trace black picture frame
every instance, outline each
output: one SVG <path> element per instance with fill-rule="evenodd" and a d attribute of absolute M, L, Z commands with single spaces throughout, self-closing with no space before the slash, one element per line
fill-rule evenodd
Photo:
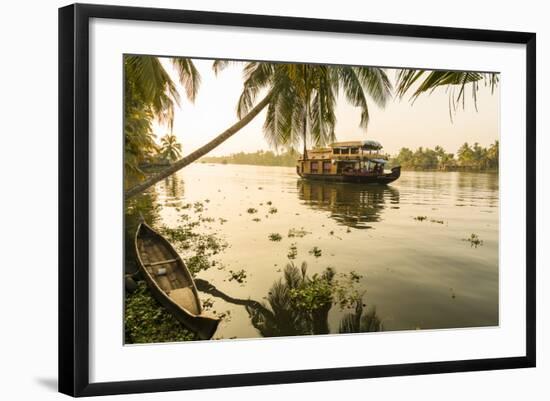
<path fill-rule="evenodd" d="M 534 367 L 536 362 L 536 332 L 535 298 L 536 263 L 535 256 L 536 232 L 536 153 L 536 34 L 532 33 L 379 23 L 195 11 L 98 5 L 74 4 L 59 9 L 59 339 L 59 391 L 72 396 L 85 396 L 227 387 L 395 376 Z M 89 383 L 89 221 L 89 118 L 88 114 L 89 106 L 89 23 L 91 18 L 149 21 L 328 32 L 523 44 L 526 48 L 526 150 L 527 154 L 526 183 L 526 352 L 525 356 L 515 357 L 388 365 L 255 373 L 114 382 Z"/>

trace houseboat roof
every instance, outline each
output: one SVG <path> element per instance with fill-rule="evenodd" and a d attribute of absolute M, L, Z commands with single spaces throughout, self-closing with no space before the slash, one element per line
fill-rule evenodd
<path fill-rule="evenodd" d="M 382 149 L 382 145 L 378 142 L 373 140 L 365 140 L 363 141 L 354 141 L 336 142 L 329 145 L 332 148 L 352 148 L 358 147 L 369 150 L 377 150 Z"/>

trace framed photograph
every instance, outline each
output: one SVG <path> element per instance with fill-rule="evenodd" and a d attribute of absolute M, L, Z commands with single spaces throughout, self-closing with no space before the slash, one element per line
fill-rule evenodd
<path fill-rule="evenodd" d="M 74 396 L 83 396 L 534 367 L 535 361 L 535 34 L 531 33 L 207 12 L 77 4 L 59 9 L 59 391 Z"/>

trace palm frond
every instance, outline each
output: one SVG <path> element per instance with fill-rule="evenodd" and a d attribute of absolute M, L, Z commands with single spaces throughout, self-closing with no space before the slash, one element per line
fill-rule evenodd
<path fill-rule="evenodd" d="M 361 108 L 361 114 L 360 127 L 367 129 L 370 117 L 367 100 L 360 81 L 354 70 L 350 67 L 343 66 L 335 68 L 335 76 L 340 80 L 342 89 L 346 98 L 352 105 Z"/>
<path fill-rule="evenodd" d="M 189 100 L 194 101 L 198 92 L 200 86 L 201 80 L 200 74 L 196 68 L 192 60 L 188 58 L 177 57 L 171 59 L 172 64 L 178 73 L 179 78 L 180 82 L 185 89 L 187 96 Z"/>
<path fill-rule="evenodd" d="M 212 65 L 212 68 L 215 74 L 217 75 L 231 64 L 237 62 L 229 60 L 215 59 Z"/>
<path fill-rule="evenodd" d="M 239 99 L 237 109 L 237 114 L 240 119 L 245 116 L 252 108 L 257 95 L 263 89 L 267 88 L 272 79 L 275 68 L 275 65 L 270 63 L 256 62 L 251 62 L 246 64 L 243 73 L 244 79 L 243 90 Z"/>

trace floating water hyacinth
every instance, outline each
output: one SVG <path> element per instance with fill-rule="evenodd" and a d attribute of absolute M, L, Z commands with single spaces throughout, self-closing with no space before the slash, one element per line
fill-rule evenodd
<path fill-rule="evenodd" d="M 301 238 L 308 234 L 312 233 L 303 229 L 303 226 L 301 229 L 297 229 L 293 228 L 290 229 L 287 236 L 290 238 L 295 238 L 293 237 Z"/>
<path fill-rule="evenodd" d="M 287 255 L 288 259 L 293 260 L 297 258 L 298 252 L 297 248 L 296 243 L 292 243 L 289 249 L 289 251 Z"/>
<path fill-rule="evenodd" d="M 282 240 L 282 236 L 278 233 L 270 233 L 268 237 L 270 241 L 272 241 L 277 242 Z"/>
<path fill-rule="evenodd" d="M 235 281 L 241 284 L 246 282 L 247 275 L 246 270 L 242 269 L 237 271 L 229 270 L 230 277 L 229 277 L 228 281 Z"/>
<path fill-rule="evenodd" d="M 322 256 L 322 250 L 316 246 L 315 246 L 309 251 L 309 255 L 310 254 L 317 258 Z"/>
<path fill-rule="evenodd" d="M 470 237 L 462 240 L 470 242 L 471 246 L 476 248 L 483 245 L 483 240 L 481 240 L 477 234 L 473 233 L 472 233 Z"/>

